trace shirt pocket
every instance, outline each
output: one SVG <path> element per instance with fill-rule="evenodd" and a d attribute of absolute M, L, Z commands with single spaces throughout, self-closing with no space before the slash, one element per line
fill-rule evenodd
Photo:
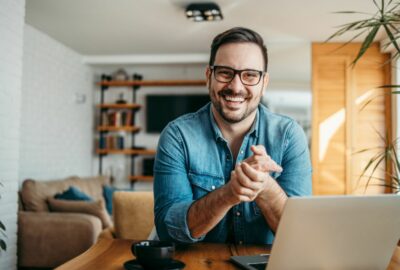
<path fill-rule="evenodd" d="M 201 173 L 189 172 L 189 178 L 192 188 L 193 195 L 193 199 L 196 200 L 206 195 L 210 192 L 218 188 L 224 184 L 224 182 L 223 177 L 218 176 L 209 174 Z"/>

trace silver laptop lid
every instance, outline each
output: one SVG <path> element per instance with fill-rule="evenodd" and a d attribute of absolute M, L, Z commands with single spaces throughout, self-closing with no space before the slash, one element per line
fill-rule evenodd
<path fill-rule="evenodd" d="M 326 269 L 363 269 L 386 269 L 400 237 L 400 195 L 379 195 L 377 196 L 322 196 L 289 198 L 279 225 L 267 269 L 271 270 L 284 269 L 299 270 Z"/>

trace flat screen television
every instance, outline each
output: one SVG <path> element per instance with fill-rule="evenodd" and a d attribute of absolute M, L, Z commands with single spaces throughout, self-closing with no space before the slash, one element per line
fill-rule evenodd
<path fill-rule="evenodd" d="M 169 122 L 182 115 L 188 113 L 196 111 L 209 102 L 209 96 L 206 94 L 195 94 L 191 95 L 146 95 L 146 129 L 147 133 L 160 133 Z"/>

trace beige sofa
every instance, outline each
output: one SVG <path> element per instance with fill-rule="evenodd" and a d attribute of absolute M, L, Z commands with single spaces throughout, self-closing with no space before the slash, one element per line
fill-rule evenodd
<path fill-rule="evenodd" d="M 25 180 L 20 191 L 20 210 L 18 214 L 18 267 L 55 267 L 75 257 L 83 252 L 96 242 L 98 236 L 102 230 L 103 226 L 100 218 L 88 212 L 84 213 L 78 213 L 78 211 L 56 212 L 50 211 L 48 202 L 55 194 L 60 193 L 66 190 L 71 186 L 75 186 L 98 202 L 104 207 L 103 190 L 103 185 L 109 184 L 109 178 L 100 176 L 102 177 L 83 178 L 71 177 L 62 180 L 46 181 Z"/>

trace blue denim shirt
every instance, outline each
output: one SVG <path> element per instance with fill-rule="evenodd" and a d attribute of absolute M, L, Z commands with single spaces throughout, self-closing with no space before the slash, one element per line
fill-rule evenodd
<path fill-rule="evenodd" d="M 228 213 L 210 232 L 199 238 L 193 238 L 190 233 L 187 222 L 187 215 L 189 208 L 193 202 L 222 186 L 229 181 L 231 172 L 237 163 L 247 158 L 253 154 L 250 149 L 251 145 L 264 145 L 271 158 L 283 168 L 283 173 L 271 173 L 288 196 L 300 196 L 311 195 L 311 165 L 306 137 L 301 127 L 291 118 L 272 113 L 264 105 L 259 105 L 255 121 L 249 132 L 245 136 L 235 162 L 228 145 L 214 119 L 210 103 L 196 112 L 182 116 L 173 121 L 163 130 L 159 142 L 154 168 L 155 223 L 158 235 L 161 240 L 170 240 L 183 243 L 191 243 L 199 241 L 216 242 L 228 242 L 228 231 L 232 230 L 235 243 L 261 244 L 269 244 L 273 242 L 274 236 L 259 208 L 255 202 L 243 202 L 233 207 Z"/>

